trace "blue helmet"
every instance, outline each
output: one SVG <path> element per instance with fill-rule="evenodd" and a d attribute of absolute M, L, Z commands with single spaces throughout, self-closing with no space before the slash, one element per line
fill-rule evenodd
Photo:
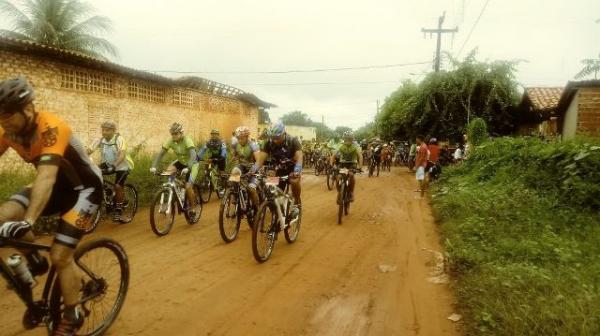
<path fill-rule="evenodd" d="M 272 137 L 276 137 L 281 136 L 284 132 L 285 134 L 285 128 L 284 124 L 280 121 L 277 121 L 271 125 L 271 127 L 269 131 L 269 135 Z"/>

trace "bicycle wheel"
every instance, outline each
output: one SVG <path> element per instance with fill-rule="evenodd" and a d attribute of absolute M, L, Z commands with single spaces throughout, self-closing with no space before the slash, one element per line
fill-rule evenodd
<path fill-rule="evenodd" d="M 226 191 L 225 196 L 221 202 L 219 214 L 219 229 L 222 239 L 227 243 L 231 243 L 236 239 L 238 234 L 242 217 L 239 210 L 238 195 L 230 189 Z"/>
<path fill-rule="evenodd" d="M 124 189 L 124 197 L 125 195 L 121 216 L 121 223 L 128 223 L 132 221 L 137 211 L 138 205 L 138 195 L 137 191 L 133 185 L 129 184 L 125 184 Z"/>
<path fill-rule="evenodd" d="M 167 188 L 165 188 L 157 192 L 151 207 L 150 214 L 150 222 L 152 230 L 157 236 L 163 236 L 169 233 L 174 223 L 176 207 L 175 206 L 175 196 L 172 190 Z M 171 196 L 171 200 L 169 200 L 169 196 Z"/>
<path fill-rule="evenodd" d="M 96 336 L 104 334 L 114 322 L 124 303 L 128 289 L 130 273 L 128 258 L 123 248 L 116 242 L 110 239 L 100 239 L 87 242 L 76 249 L 74 257 L 81 279 L 81 298 L 78 307 L 85 320 L 77 335 Z M 47 328 L 51 331 L 59 323 L 64 310 L 64 305 L 58 277 L 56 277 L 52 286 L 49 305 L 51 320 Z"/>
<path fill-rule="evenodd" d="M 318 161 L 315 165 L 314 171 L 315 175 L 315 176 L 319 176 L 320 175 L 321 167 L 320 163 Z"/>
<path fill-rule="evenodd" d="M 93 219 L 88 227 L 84 230 L 86 235 L 94 231 L 97 227 L 102 218 L 104 210 L 104 201 L 102 201 L 102 203 L 98 208 L 98 209 L 94 215 Z"/>
<path fill-rule="evenodd" d="M 187 221 L 190 225 L 196 224 L 200 219 L 202 214 L 203 208 L 203 203 L 200 195 L 200 187 L 196 184 L 193 185 L 194 194 L 196 199 L 195 199 L 191 208 L 184 212 L 184 215 Z"/>
<path fill-rule="evenodd" d="M 284 234 L 285 238 L 288 243 L 293 243 L 296 241 L 300 231 L 302 214 L 301 213 L 301 209 L 300 207 L 299 212 L 298 219 L 293 223 L 295 224 L 290 224 L 286 229 L 285 227 Z"/>
<path fill-rule="evenodd" d="M 208 203 L 210 200 L 212 192 L 212 185 L 210 181 L 210 177 L 206 176 L 202 179 L 202 180 L 199 186 L 200 188 L 200 193 L 203 203 Z"/>
<path fill-rule="evenodd" d="M 262 263 L 268 260 L 273 250 L 276 237 L 275 225 L 278 225 L 276 211 L 270 202 L 266 201 L 261 204 L 258 211 L 258 215 L 255 221 L 252 237 L 252 246 L 253 254 L 257 262 Z"/>
<path fill-rule="evenodd" d="M 375 165 L 372 162 L 369 167 L 369 172 L 368 177 L 372 177 L 374 172 Z"/>

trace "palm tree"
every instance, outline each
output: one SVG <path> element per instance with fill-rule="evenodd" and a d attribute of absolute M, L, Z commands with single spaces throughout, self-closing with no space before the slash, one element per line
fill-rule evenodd
<path fill-rule="evenodd" d="M 600 71 L 600 53 L 598 59 L 586 59 L 582 60 L 584 67 L 580 72 L 575 75 L 575 79 L 581 79 L 588 76 L 592 74 L 594 74 L 594 78 L 597 79 L 597 76 Z"/>
<path fill-rule="evenodd" d="M 117 57 L 117 50 L 110 42 L 98 35 L 112 31 L 112 22 L 106 17 L 94 15 L 94 9 L 90 4 L 77 0 L 22 0 L 19 7 L 7 0 L 0 0 L 0 16 L 3 20 L 7 20 L 12 26 L 10 30 L 0 29 L 0 35 L 35 42 L 46 45 L 77 52 L 101 59 L 107 59 L 106 55 Z"/>

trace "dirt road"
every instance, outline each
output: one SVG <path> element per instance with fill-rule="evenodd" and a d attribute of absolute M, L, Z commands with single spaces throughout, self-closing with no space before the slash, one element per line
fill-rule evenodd
<path fill-rule="evenodd" d="M 93 236 L 110 236 L 123 244 L 130 258 L 131 270 L 130 289 L 122 312 L 109 334 L 114 335 L 457 335 L 455 328 L 447 318 L 452 313 L 451 304 L 452 298 L 446 286 L 433 284 L 427 280 L 432 270 L 432 254 L 425 249 L 440 251 L 438 238 L 428 204 L 414 193 L 414 178 L 402 167 L 375 178 L 359 177 L 355 201 L 342 226 L 336 224 L 335 192 L 326 190 L 324 178 L 307 175 L 303 181 L 303 221 L 299 239 L 295 244 L 288 245 L 282 235 L 277 242 L 271 259 L 266 264 L 257 264 L 252 256 L 250 231 L 244 222 L 237 241 L 227 245 L 221 240 L 218 230 L 218 202 L 212 201 L 205 207 L 202 219 L 194 226 L 189 226 L 180 217 L 168 237 L 157 238 L 150 230 L 147 211 L 141 211 L 133 223 L 121 227 L 105 221 Z M 0 335 L 44 335 L 43 329 L 24 332 L 20 324 L 23 310 L 15 295 L 0 285 Z"/>

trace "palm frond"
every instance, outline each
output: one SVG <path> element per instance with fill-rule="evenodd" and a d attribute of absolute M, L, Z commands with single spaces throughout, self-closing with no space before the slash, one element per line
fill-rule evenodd
<path fill-rule="evenodd" d="M 0 29 L 0 36 L 16 39 L 23 40 L 31 40 L 29 36 L 25 35 L 15 31 L 3 29 Z"/>

